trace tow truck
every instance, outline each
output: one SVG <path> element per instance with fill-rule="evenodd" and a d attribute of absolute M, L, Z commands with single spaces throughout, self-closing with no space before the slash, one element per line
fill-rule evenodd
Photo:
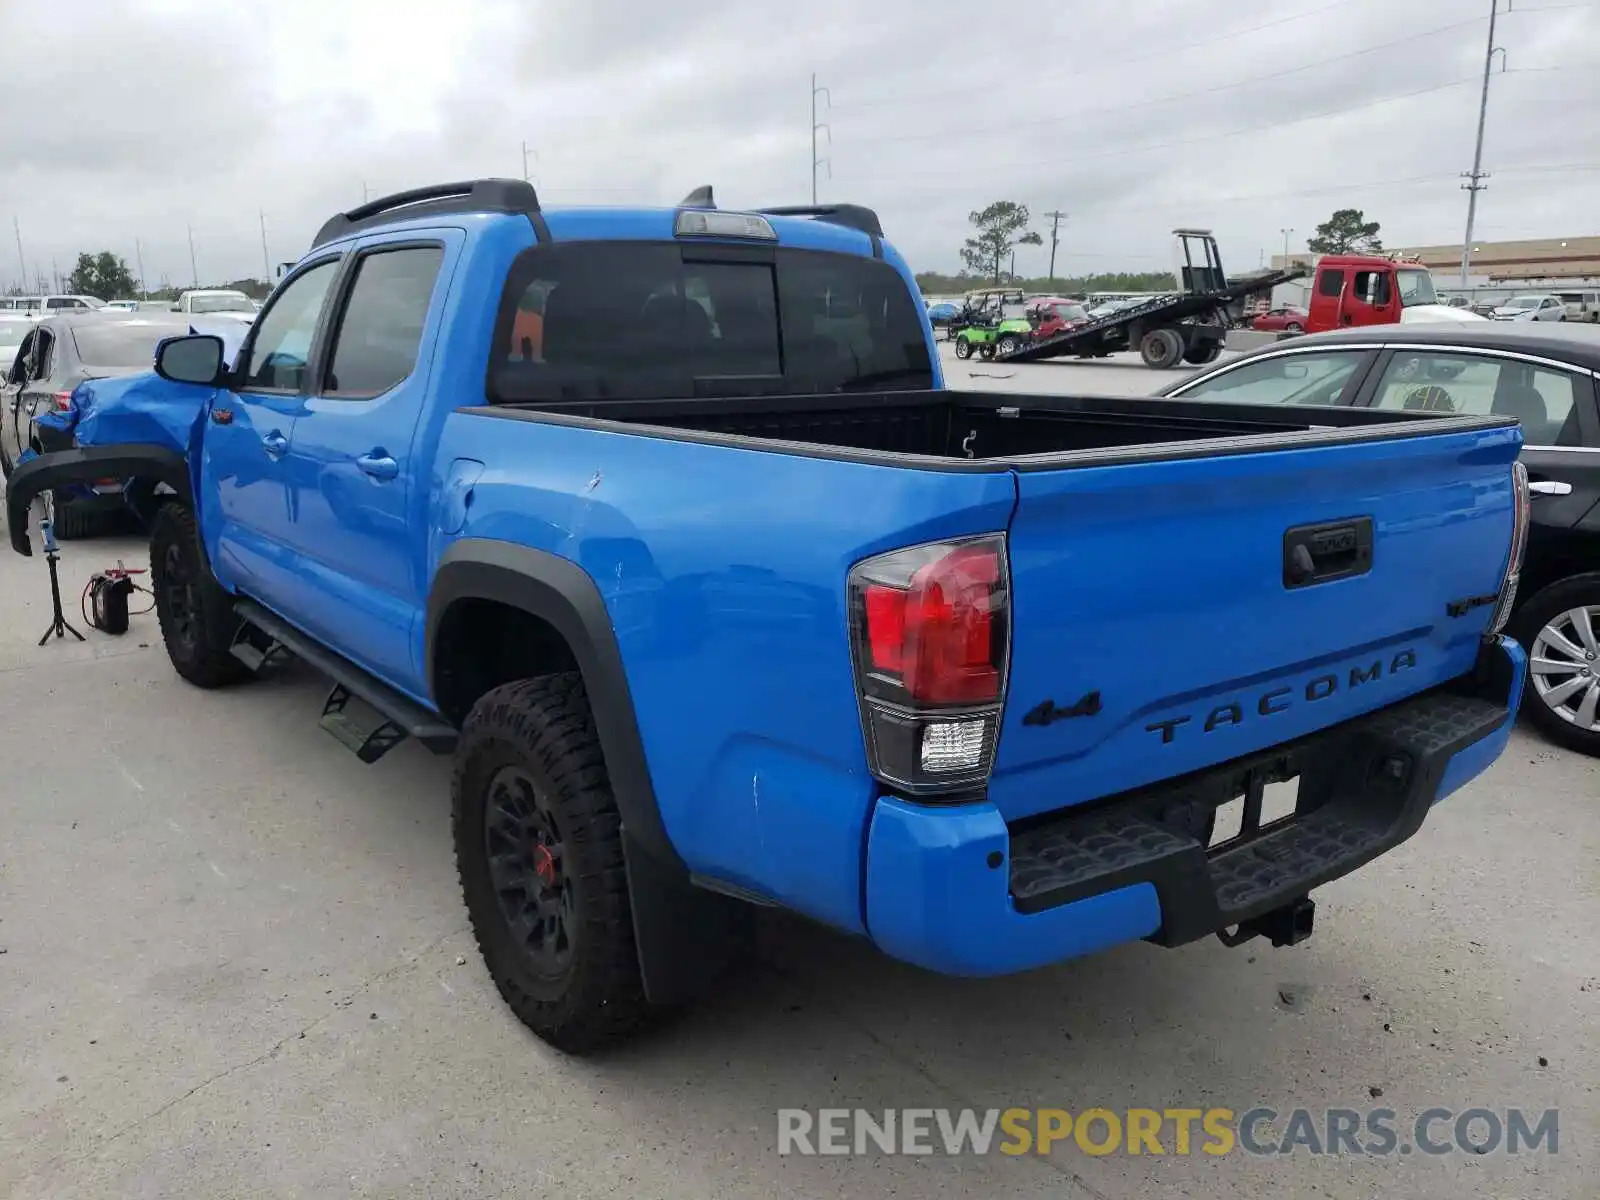
<path fill-rule="evenodd" d="M 996 350 L 997 361 L 1034 361 L 1071 355 L 1082 358 L 1104 357 L 1116 351 L 1137 350 L 1148 367 L 1167 370 L 1184 362 L 1201 365 L 1214 361 L 1222 351 L 1230 324 L 1242 317 L 1245 299 L 1305 275 L 1305 268 L 1260 272 L 1231 283 L 1225 275 L 1214 235 L 1207 229 L 1181 228 L 1173 230 L 1176 274 L 1181 290 L 1156 296 L 1051 337 L 1037 338 L 1008 352 Z"/>

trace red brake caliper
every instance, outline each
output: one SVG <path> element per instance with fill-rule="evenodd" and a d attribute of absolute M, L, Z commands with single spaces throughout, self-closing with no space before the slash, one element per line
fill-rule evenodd
<path fill-rule="evenodd" d="M 548 847 L 537 843 L 534 848 L 534 864 L 536 873 L 546 886 L 553 886 L 555 881 L 555 870 L 553 857 Z"/>

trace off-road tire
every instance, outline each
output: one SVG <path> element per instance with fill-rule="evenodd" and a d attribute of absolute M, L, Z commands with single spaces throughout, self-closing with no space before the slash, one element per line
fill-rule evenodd
<path fill-rule="evenodd" d="M 992 342 L 982 344 L 979 348 L 979 356 L 981 360 L 988 361 L 993 359 L 995 355 L 995 344 Z"/>
<path fill-rule="evenodd" d="M 1007 355 L 1012 353 L 1019 347 L 1020 343 L 1016 337 L 1012 335 L 1004 335 L 998 341 L 996 347 L 997 352 L 1001 355 Z"/>
<path fill-rule="evenodd" d="M 456 751 L 452 788 L 453 839 L 463 896 L 483 960 L 496 987 L 516 1016 L 543 1040 L 563 1051 L 581 1056 L 634 1033 L 653 1013 L 643 990 L 624 863 L 620 819 L 583 684 L 576 672 L 518 681 L 491 690 L 478 700 L 464 722 Z M 570 956 L 564 969 L 554 977 L 537 973 L 534 957 L 516 939 L 495 886 L 486 833 L 495 780 L 508 770 L 519 771 L 531 781 L 560 831 L 562 888 L 572 888 Z"/>
<path fill-rule="evenodd" d="M 958 337 L 955 341 L 955 345 L 954 352 L 957 359 L 965 361 L 970 358 L 972 351 L 972 346 L 970 341 Z"/>
<path fill-rule="evenodd" d="M 53 529 L 58 540 L 69 541 L 98 536 L 108 530 L 107 514 L 86 509 L 60 491 L 56 491 L 53 500 Z"/>
<path fill-rule="evenodd" d="M 1513 617 L 1508 631 L 1522 646 L 1532 661 L 1534 644 L 1543 628 L 1562 614 L 1580 607 L 1600 605 L 1600 573 L 1592 573 L 1564 580 L 1546 587 L 1527 599 Z M 1554 712 L 1537 692 L 1531 667 L 1525 682 L 1522 712 L 1547 738 L 1560 745 L 1587 755 L 1600 757 L 1600 731 L 1582 729 Z M 1600 661 L 1592 667 L 1600 678 Z"/>
<path fill-rule="evenodd" d="M 196 687 L 211 689 L 235 683 L 250 676 L 249 669 L 229 651 L 241 622 L 233 608 L 233 600 L 212 575 L 192 512 L 180 503 L 168 503 L 158 511 L 151 529 L 151 582 L 157 616 L 167 653 L 178 675 Z"/>

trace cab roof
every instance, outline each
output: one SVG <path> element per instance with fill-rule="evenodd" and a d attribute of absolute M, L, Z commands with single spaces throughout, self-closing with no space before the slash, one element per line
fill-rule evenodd
<path fill-rule="evenodd" d="M 552 241 L 551 225 L 532 185 L 524 180 L 492 178 L 426 186 L 382 197 L 327 219 L 312 242 L 313 248 L 360 232 L 438 216 L 456 214 L 500 214 L 526 217 L 541 242 Z M 678 207 L 569 208 L 548 211 L 567 236 L 613 237 L 671 236 L 677 215 L 687 210 L 717 211 L 711 187 L 696 188 Z M 827 205 L 767 207 L 751 211 L 777 230 L 794 227 L 791 222 L 820 223 L 865 235 L 873 255 L 881 258 L 883 231 L 875 211 L 850 203 Z M 861 249 L 859 239 L 850 239 L 838 249 Z"/>

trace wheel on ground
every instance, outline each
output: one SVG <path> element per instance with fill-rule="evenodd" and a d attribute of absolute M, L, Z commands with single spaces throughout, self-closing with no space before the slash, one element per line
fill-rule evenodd
<path fill-rule="evenodd" d="M 972 352 L 972 347 L 970 342 L 966 339 L 958 338 L 955 343 L 954 353 L 958 359 L 965 360 L 969 358 Z"/>
<path fill-rule="evenodd" d="M 1184 344 L 1182 336 L 1172 328 L 1159 328 L 1147 332 L 1141 340 L 1139 349 L 1145 365 L 1157 369 L 1168 369 L 1177 365 L 1183 356 Z"/>
<path fill-rule="evenodd" d="M 1215 361 L 1220 355 L 1222 348 L 1220 343 L 1210 342 L 1195 345 L 1184 351 L 1183 357 L 1186 362 L 1197 365 L 1204 365 Z"/>
<path fill-rule="evenodd" d="M 1298 335 L 1304 332 L 1303 326 L 1298 322 L 1291 321 L 1285 325 L 1284 330 L 1288 334 Z"/>
<path fill-rule="evenodd" d="M 98 536 L 108 531 L 110 523 L 106 512 L 91 510 L 76 502 L 75 498 L 60 490 L 53 492 L 53 527 L 55 535 L 59 540 L 68 541 Z"/>
<path fill-rule="evenodd" d="M 996 348 L 998 353 L 1002 355 L 1007 355 L 1015 351 L 1019 345 L 1018 339 L 1012 335 L 1006 335 L 999 339 Z"/>
<path fill-rule="evenodd" d="M 1600 574 L 1588 574 L 1553 584 L 1528 599 L 1514 619 L 1512 633 L 1528 653 L 1529 671 L 1523 706 L 1524 713 L 1550 740 L 1586 754 L 1600 757 Z"/>
<path fill-rule="evenodd" d="M 578 674 L 566 673 L 506 684 L 483 695 L 466 718 L 456 752 L 452 791 L 453 834 L 458 871 L 469 916 L 489 974 L 513 1012 L 542 1039 L 571 1054 L 592 1051 L 635 1030 L 651 1011 L 643 992 L 624 868 L 620 821 L 584 688 Z"/>
<path fill-rule="evenodd" d="M 168 503 L 156 514 L 151 533 L 151 581 L 158 621 L 169 657 L 178 675 L 197 687 L 214 688 L 237 682 L 249 675 L 249 670 L 230 651 L 240 621 L 234 611 L 232 599 L 217 582 L 209 567 L 193 514 L 182 504 Z"/>
<path fill-rule="evenodd" d="M 992 360 L 995 355 L 995 346 L 993 342 L 984 344 L 979 347 L 979 355 L 982 360 Z"/>

